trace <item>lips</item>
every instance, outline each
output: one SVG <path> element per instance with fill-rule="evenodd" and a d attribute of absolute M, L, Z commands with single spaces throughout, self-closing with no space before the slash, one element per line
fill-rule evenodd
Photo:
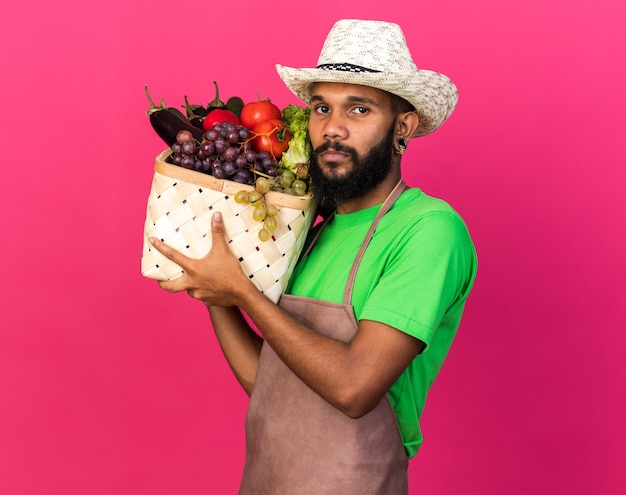
<path fill-rule="evenodd" d="M 347 153 L 330 149 L 325 151 L 320 155 L 324 158 L 324 160 L 331 162 L 338 161 L 344 159 L 349 158 L 350 155 Z"/>

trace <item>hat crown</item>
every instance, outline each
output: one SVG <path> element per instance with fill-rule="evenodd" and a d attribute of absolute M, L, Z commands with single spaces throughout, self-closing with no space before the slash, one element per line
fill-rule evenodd
<path fill-rule="evenodd" d="M 318 61 L 318 66 L 338 64 L 350 64 L 368 69 L 373 71 L 389 73 L 412 72 L 418 70 L 412 58 L 404 35 L 399 25 L 384 21 L 346 19 L 337 21 L 329 33 L 323 45 Z"/>

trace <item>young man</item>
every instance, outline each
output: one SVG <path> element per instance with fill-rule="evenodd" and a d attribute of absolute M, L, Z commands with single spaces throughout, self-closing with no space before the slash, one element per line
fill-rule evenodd
<path fill-rule="evenodd" d="M 311 106 L 310 137 L 314 152 L 310 166 L 315 196 L 333 215 L 313 232 L 309 245 L 278 305 L 271 302 L 247 278 L 224 241 L 225 226 L 217 213 L 212 222 L 213 248 L 204 259 L 192 260 L 154 239 L 154 246 L 184 268 L 183 277 L 159 285 L 172 293 L 184 290 L 207 305 L 221 348 L 240 383 L 251 398 L 246 423 L 246 461 L 240 494 L 407 494 L 407 460 L 415 454 L 422 441 L 419 420 L 428 391 L 453 341 L 476 271 L 476 253 L 464 223 L 450 205 L 405 186 L 401 178 L 400 160 L 411 138 L 430 134 L 448 118 L 457 102 L 456 88 L 446 76 L 416 68 L 399 25 L 376 21 L 344 20 L 337 22 L 324 42 L 317 69 L 298 69 L 276 66 L 281 78 L 292 91 Z M 254 332 L 242 314 L 247 314 L 261 333 Z"/>

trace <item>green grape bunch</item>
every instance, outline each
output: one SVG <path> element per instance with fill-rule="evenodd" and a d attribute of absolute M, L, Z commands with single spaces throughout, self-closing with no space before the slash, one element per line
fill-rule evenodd
<path fill-rule="evenodd" d="M 298 179 L 294 173 L 288 169 L 284 169 L 276 178 L 260 176 L 256 179 L 253 191 L 239 190 L 234 196 L 234 200 L 239 204 L 251 204 L 254 208 L 252 213 L 252 217 L 255 221 L 262 222 L 263 226 L 259 231 L 258 236 L 261 241 L 265 242 L 271 238 L 272 234 L 278 227 L 278 217 L 279 210 L 277 206 L 267 201 L 266 194 L 271 191 L 280 191 L 298 196 L 303 196 L 307 194 L 307 185 L 305 181 Z"/>

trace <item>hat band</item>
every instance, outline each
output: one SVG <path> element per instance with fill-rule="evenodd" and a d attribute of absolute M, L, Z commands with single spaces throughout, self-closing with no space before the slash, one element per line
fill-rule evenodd
<path fill-rule="evenodd" d="M 351 72 L 360 73 L 358 72 L 369 73 L 375 73 L 380 71 L 356 65 L 348 63 L 338 63 L 334 64 L 322 64 L 317 66 L 318 69 L 325 70 L 332 70 Z"/>

